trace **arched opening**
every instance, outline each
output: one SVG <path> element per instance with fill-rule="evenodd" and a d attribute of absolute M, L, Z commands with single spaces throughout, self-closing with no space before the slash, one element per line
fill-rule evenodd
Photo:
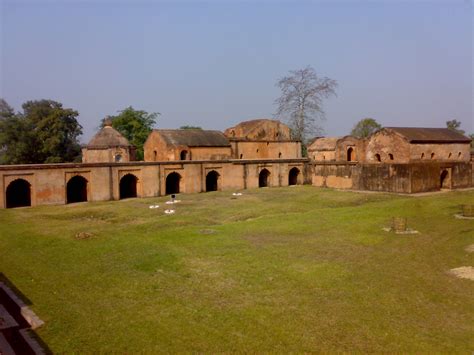
<path fill-rule="evenodd" d="M 378 154 L 375 154 L 375 159 L 377 162 L 381 162 L 381 158 L 380 154 L 376 153 Z"/>
<path fill-rule="evenodd" d="M 435 155 L 434 151 L 432 154 L 431 152 L 431 159 L 434 159 Z"/>
<path fill-rule="evenodd" d="M 421 155 L 421 159 L 424 159 L 425 154 L 423 152 Z"/>
<path fill-rule="evenodd" d="M 353 147 L 349 147 L 347 151 L 347 161 L 354 161 L 355 159 L 355 152 Z"/>
<path fill-rule="evenodd" d="M 121 179 L 119 185 L 120 195 L 120 199 L 130 198 L 134 198 L 137 197 L 137 185 L 138 179 L 135 175 L 131 174 L 125 174 Z"/>
<path fill-rule="evenodd" d="M 208 173 L 206 177 L 206 190 L 207 192 L 212 191 L 217 191 L 218 189 L 218 181 L 220 174 L 213 170 Z"/>
<path fill-rule="evenodd" d="M 288 184 L 291 185 L 297 185 L 298 183 L 298 179 L 300 172 L 300 171 L 298 168 L 294 167 L 289 172 L 289 179 Z"/>
<path fill-rule="evenodd" d="M 166 194 L 176 194 L 180 192 L 180 183 L 181 177 L 178 173 L 174 172 L 172 172 L 167 176 L 166 181 Z"/>
<path fill-rule="evenodd" d="M 389 154 L 389 159 L 392 160 L 394 160 L 394 158 L 393 154 L 389 153 L 388 156 Z"/>
<path fill-rule="evenodd" d="M 441 171 L 440 178 L 440 188 L 443 189 L 450 189 L 451 187 L 451 183 L 450 174 L 448 170 L 445 169 Z"/>
<path fill-rule="evenodd" d="M 283 157 L 282 156 L 282 153 L 280 151 L 278 157 L 279 158 Z"/>
<path fill-rule="evenodd" d="M 181 150 L 180 156 L 180 160 L 187 160 L 188 155 L 188 151 L 187 150 L 183 150 L 182 152 Z"/>
<path fill-rule="evenodd" d="M 462 154 L 461 152 L 458 152 L 458 159 L 461 158 Z"/>
<path fill-rule="evenodd" d="M 243 154 L 240 154 L 240 159 L 243 159 Z"/>
<path fill-rule="evenodd" d="M 268 187 L 269 185 L 269 180 L 270 172 L 266 169 L 262 169 L 259 175 L 259 187 Z"/>
<path fill-rule="evenodd" d="M 157 161 L 157 152 L 155 149 L 153 152 L 153 160 L 156 161 Z"/>
<path fill-rule="evenodd" d="M 31 186 L 29 182 L 23 179 L 18 179 L 11 182 L 8 186 L 6 190 L 6 207 L 11 208 L 31 206 Z"/>
<path fill-rule="evenodd" d="M 116 154 L 114 158 L 115 162 L 121 162 L 122 160 L 122 155 L 120 154 Z"/>
<path fill-rule="evenodd" d="M 73 176 L 68 182 L 66 188 L 66 193 L 67 203 L 87 202 L 87 185 L 88 181 L 84 177 L 80 176 Z"/>
<path fill-rule="evenodd" d="M 450 152 L 448 155 L 448 159 L 450 159 L 452 157 L 452 153 Z"/>

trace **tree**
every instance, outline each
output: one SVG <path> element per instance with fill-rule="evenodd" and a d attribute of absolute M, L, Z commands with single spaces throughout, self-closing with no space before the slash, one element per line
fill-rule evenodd
<path fill-rule="evenodd" d="M 198 126 L 186 125 L 179 127 L 179 129 L 184 129 L 186 130 L 191 129 L 195 129 L 202 130 L 202 128 Z"/>
<path fill-rule="evenodd" d="M 0 143 L 2 150 L 1 159 L 3 164 L 48 163 L 72 162 L 80 159 L 80 146 L 77 138 L 82 134 L 82 128 L 76 119 L 78 112 L 74 110 L 63 108 L 61 103 L 50 100 L 40 100 L 38 101 L 28 101 L 22 105 L 23 113 L 13 114 L 8 110 L 8 117 L 2 116 Z"/>
<path fill-rule="evenodd" d="M 465 131 L 461 129 L 460 130 L 461 122 L 454 119 L 452 120 L 446 121 L 446 127 L 451 130 L 459 133 L 464 135 L 465 133 Z"/>
<path fill-rule="evenodd" d="M 382 127 L 375 119 L 371 118 L 365 118 L 361 120 L 352 128 L 351 135 L 360 138 L 366 138 L 372 134 L 376 131 L 382 128 Z"/>
<path fill-rule="evenodd" d="M 159 113 L 151 113 L 141 110 L 136 110 L 131 106 L 130 106 L 119 112 L 119 114 L 115 116 L 109 116 L 102 120 L 102 128 L 106 119 L 111 119 L 113 127 L 126 137 L 130 143 L 137 147 L 136 156 L 137 160 L 143 160 L 144 157 L 143 146 L 148 136 L 151 132 L 155 123 Z"/>
<path fill-rule="evenodd" d="M 281 96 L 274 101 L 278 106 L 276 117 L 284 117 L 287 121 L 292 131 L 293 138 L 300 140 L 304 143 L 309 134 L 315 134 L 322 130 L 317 121 L 325 120 L 325 114 L 322 105 L 324 99 L 336 94 L 335 90 L 337 86 L 336 81 L 326 77 L 319 77 L 313 68 L 309 66 L 303 69 L 290 71 L 290 75 L 284 77 L 278 80 L 276 86 L 281 89 Z"/>

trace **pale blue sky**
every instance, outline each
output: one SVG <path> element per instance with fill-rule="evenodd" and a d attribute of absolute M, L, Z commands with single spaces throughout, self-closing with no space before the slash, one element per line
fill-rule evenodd
<path fill-rule="evenodd" d="M 184 124 L 198 125 L 208 129 L 224 129 L 244 120 L 261 117 L 271 117 L 276 108 L 273 102 L 280 94 L 275 82 L 290 70 L 312 65 L 319 74 L 339 81 L 338 96 L 325 101 L 327 120 L 323 125 L 327 135 L 345 135 L 360 118 L 373 117 L 386 126 L 412 126 L 443 127 L 447 119 L 459 119 L 467 132 L 474 132 L 473 99 L 473 7 L 471 1 L 458 0 L 442 1 L 221 1 L 76 1 L 43 1 L 1 0 L 0 94 L 18 111 L 25 100 L 46 98 L 56 100 L 80 112 L 79 121 L 84 128 L 83 141 L 88 141 L 102 118 L 128 106 L 161 113 L 157 126 L 163 128 L 176 128 Z"/>

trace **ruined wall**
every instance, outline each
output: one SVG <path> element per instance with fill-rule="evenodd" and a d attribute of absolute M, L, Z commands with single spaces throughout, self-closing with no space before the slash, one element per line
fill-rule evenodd
<path fill-rule="evenodd" d="M 274 141 L 239 141 L 231 140 L 232 151 L 232 155 L 234 159 L 295 159 L 301 158 L 301 143 L 293 141 L 280 142 Z"/>
<path fill-rule="evenodd" d="M 442 188 L 453 189 L 473 186 L 472 181 L 472 166 L 468 163 L 451 163 L 447 162 L 398 164 L 379 164 L 331 163 L 314 163 L 313 168 L 312 182 L 314 186 L 373 191 L 383 191 L 401 193 L 412 193 L 438 191 Z"/>
<path fill-rule="evenodd" d="M 365 158 L 365 140 L 361 139 L 351 136 L 347 136 L 338 140 L 336 144 L 335 155 L 335 161 L 353 161 L 364 162 Z"/>
<path fill-rule="evenodd" d="M 178 159 L 175 158 L 175 153 L 176 147 L 170 147 L 162 138 L 159 134 L 154 131 L 150 133 L 150 134 L 144 144 L 144 160 L 147 162 L 168 161 L 175 160 L 180 160 L 178 155 Z M 181 149 L 187 149 L 187 147 L 181 147 Z"/>
<path fill-rule="evenodd" d="M 450 143 L 436 144 L 430 143 L 432 144 L 411 144 L 410 151 L 410 157 L 411 161 L 421 161 L 440 160 L 444 160 L 460 162 L 462 161 L 469 162 L 470 158 L 470 143 Z"/>
<path fill-rule="evenodd" d="M 231 147 L 190 147 L 190 160 L 225 160 L 231 158 Z"/>
<path fill-rule="evenodd" d="M 365 148 L 365 157 L 363 161 L 367 163 L 373 163 L 381 162 L 393 164 L 398 163 L 408 163 L 410 160 L 410 145 L 407 140 L 398 134 L 397 133 L 384 130 L 382 130 L 372 135 L 367 141 Z M 380 156 L 380 162 L 378 159 Z"/>
<path fill-rule="evenodd" d="M 229 138 L 239 138 L 251 140 L 266 140 L 270 141 L 281 140 L 290 140 L 290 130 L 288 126 L 278 121 L 265 119 L 260 120 L 256 120 L 243 122 L 234 127 L 225 130 L 224 135 Z"/>
<path fill-rule="evenodd" d="M 324 162 L 325 161 L 335 161 L 336 159 L 336 151 L 334 150 L 309 150 L 308 148 L 308 156 L 311 160 Z"/>
<path fill-rule="evenodd" d="M 111 162 L 115 162 L 118 155 L 120 155 L 120 162 L 127 162 L 135 160 L 134 150 L 128 148 L 122 147 L 116 147 L 112 148 L 94 149 L 82 148 L 82 163 L 98 163 L 102 162 L 104 163 Z"/>
<path fill-rule="evenodd" d="M 87 182 L 87 201 L 95 201 L 116 200 L 120 199 L 120 184 L 126 176 L 131 175 L 136 178 L 136 197 L 146 197 L 161 196 L 166 194 L 166 178 L 173 173 L 177 173 L 181 178 L 179 182 L 179 193 L 194 193 L 206 191 L 206 176 L 212 171 L 218 172 L 218 190 L 225 191 L 259 187 L 259 173 L 266 168 L 270 173 L 268 186 L 288 186 L 290 169 L 297 167 L 299 172 L 298 179 L 298 184 L 302 184 L 305 180 L 305 159 L 287 160 L 248 161 L 243 160 L 235 161 L 192 161 L 148 163 L 142 162 L 131 163 L 93 164 L 55 164 L 12 166 L 0 166 L 0 208 L 6 208 L 6 190 L 13 181 L 20 179 L 27 181 L 31 186 L 31 206 L 58 204 L 65 204 L 67 200 L 67 184 L 70 179 L 78 175 L 83 177 Z"/>

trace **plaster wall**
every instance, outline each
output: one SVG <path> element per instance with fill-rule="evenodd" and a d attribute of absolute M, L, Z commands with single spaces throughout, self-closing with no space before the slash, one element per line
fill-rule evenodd
<path fill-rule="evenodd" d="M 410 161 L 426 161 L 435 160 L 440 161 L 469 162 L 470 160 L 470 143 L 445 143 L 441 144 L 411 144 L 410 149 Z"/>
<path fill-rule="evenodd" d="M 274 141 L 231 141 L 232 151 L 232 155 L 234 159 L 293 159 L 301 158 L 301 143 L 293 141 L 282 142 Z"/>

